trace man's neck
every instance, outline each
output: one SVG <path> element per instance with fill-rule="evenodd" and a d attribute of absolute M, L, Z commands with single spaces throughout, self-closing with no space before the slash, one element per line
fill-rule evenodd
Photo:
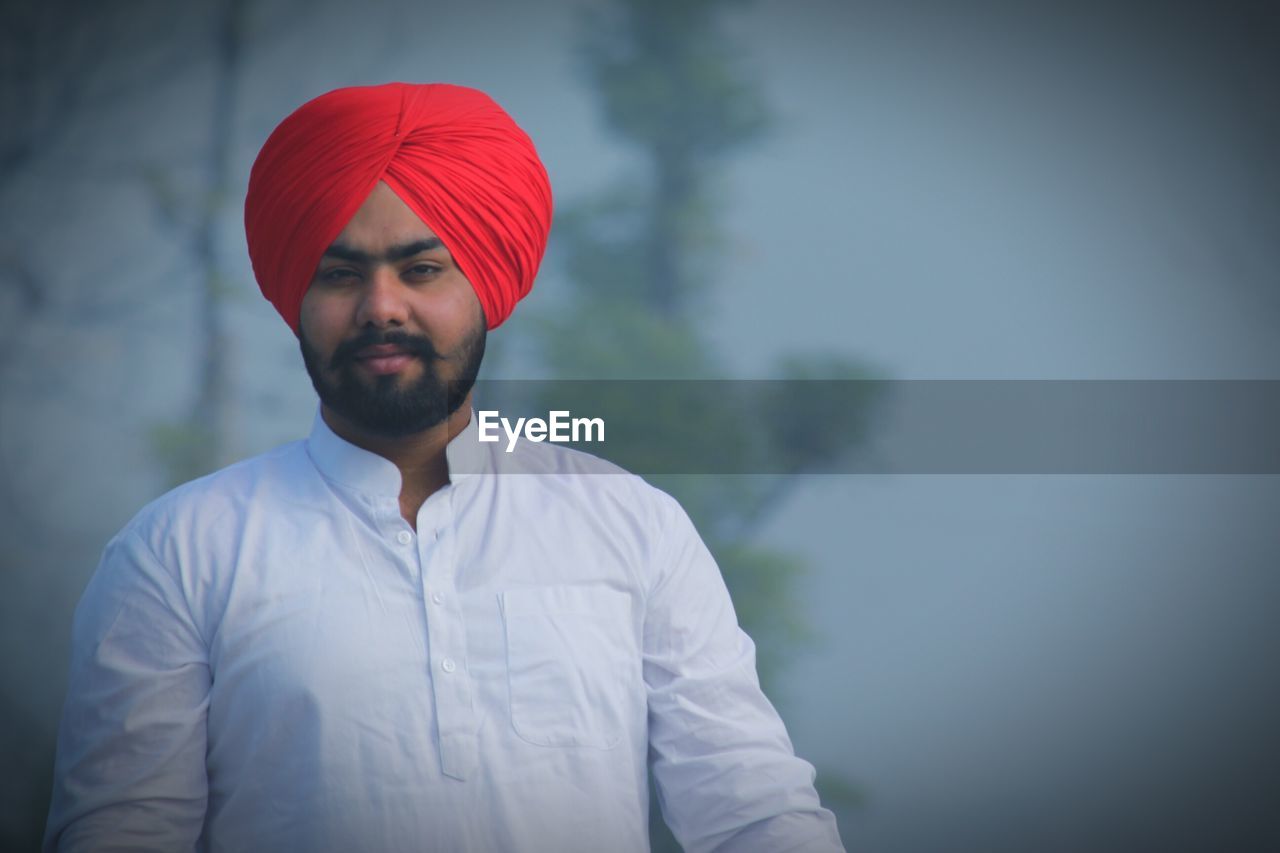
<path fill-rule="evenodd" d="M 326 406 L 321 405 L 321 414 L 325 422 L 336 435 L 354 445 L 391 461 L 400 471 L 402 484 L 399 499 L 402 516 L 416 529 L 417 512 L 428 497 L 449 482 L 449 472 L 445 453 L 446 445 L 469 424 L 471 407 L 471 394 L 443 423 L 419 433 L 393 438 L 367 433 Z"/>

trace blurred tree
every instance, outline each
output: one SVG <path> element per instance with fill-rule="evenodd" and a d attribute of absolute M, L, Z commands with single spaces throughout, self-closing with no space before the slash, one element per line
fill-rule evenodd
<path fill-rule="evenodd" d="M 100 22 L 95 13 L 96 4 L 82 0 L 54 0 L 50 2 L 29 1 L 5 3 L 0 38 L 0 112 L 5 120 L 0 125 L 0 195 L 8 189 L 12 182 L 40 158 L 57 139 L 65 125 L 65 116 L 82 107 L 87 82 L 102 66 L 103 54 L 91 49 L 90 40 L 95 26 Z"/>
<path fill-rule="evenodd" d="M 719 26 L 723 10 L 744 5 L 740 0 L 621 0 L 606 8 L 591 7 L 581 18 L 581 62 L 599 100 L 606 126 L 639 154 L 643 165 L 619 184 L 560 211 L 554 244 L 566 271 L 568 294 L 538 321 L 537 347 L 552 377 L 621 380 L 674 380 L 657 383 L 597 382 L 572 387 L 577 411 L 610 411 L 613 423 L 637 426 L 619 455 L 611 443 L 607 456 L 631 470 L 646 471 L 645 461 L 663 458 L 662 470 L 707 471 L 707 459 L 733 459 L 734 476 L 663 475 L 649 478 L 681 501 L 719 562 L 742 624 L 757 642 L 762 681 L 769 689 L 781 661 L 810 636 L 793 588 L 804 566 L 798 557 L 749 542 L 749 536 L 805 472 L 819 470 L 862 441 L 873 402 L 870 384 L 844 383 L 839 400 L 831 400 L 834 385 L 813 381 L 871 378 L 866 366 L 829 356 L 792 356 L 779 363 L 773 382 L 717 382 L 728 375 L 702 334 L 701 311 L 726 244 L 720 216 L 723 171 L 729 157 L 758 140 L 770 127 L 769 111 L 745 64 Z M 836 806 L 855 803 L 857 789 L 823 772 L 823 796 Z M 527 404 L 540 411 L 563 407 L 564 384 Z M 675 843 L 653 810 L 654 849 L 675 849 Z M 715 394 L 715 405 L 699 404 L 708 393 Z"/>
<path fill-rule="evenodd" d="M 102 55 L 92 50 L 90 40 L 99 17 L 93 4 L 84 0 L 56 0 L 42 3 L 30 0 L 5 4 L 0 17 L 0 202 L 7 202 L 17 181 L 57 142 L 65 127 L 65 116 L 83 107 L 86 82 L 101 68 Z M 12 367 L 23 349 L 25 328 L 52 308 L 47 281 L 35 259 L 31 257 L 23 229 L 9 220 L 0 242 L 0 372 Z M 47 530 L 46 522 L 30 509 L 16 492 L 13 477 L 0 477 L 0 514 L 17 522 L 16 527 L 30 532 Z"/>
<path fill-rule="evenodd" d="M 235 197 L 239 189 L 230 185 L 232 148 L 239 73 L 243 58 L 248 0 L 215 0 L 212 34 L 213 62 L 208 147 L 203 156 L 203 187 L 185 205 L 189 214 L 185 215 L 162 168 L 150 172 L 160 214 L 167 225 L 183 231 L 198 272 L 197 358 L 198 372 L 195 397 L 185 417 L 153 427 L 152 442 L 163 464 L 170 485 L 177 485 L 227 465 L 236 458 L 232 444 L 234 407 L 232 349 L 226 328 L 225 305 L 232 290 L 218 252 L 218 233 L 228 199 Z"/>
<path fill-rule="evenodd" d="M 143 334 L 145 308 L 189 282 L 196 289 L 192 400 L 183 417 L 152 430 L 150 449 L 159 455 L 166 484 L 214 469 L 229 458 L 230 346 L 221 328 L 227 290 L 216 241 L 222 216 L 236 191 L 229 184 L 229 155 L 247 0 L 217 0 L 181 9 L 153 0 L 122 5 L 73 0 L 16 0 L 0 7 L 0 207 L 7 212 L 0 242 L 0 411 L 25 418 L 43 400 L 60 397 L 94 423 L 102 405 L 82 378 L 96 337 L 126 340 Z M 4 454 L 0 482 L 0 571 L 8 590 L 0 603 L 0 647 L 24 653 L 7 655 L 0 668 L 0 752 L 12 760 L 0 783 L 0 850 L 37 848 L 51 788 L 53 740 L 63 684 L 60 674 L 67 658 L 67 618 L 105 537 L 99 516 L 72 513 L 48 497 L 47 483 L 33 482 L 28 452 Z M 179 262 L 171 270 L 145 273 L 139 260 L 160 253 L 140 228 L 138 242 L 115 244 L 80 233 L 75 216 L 122 186 L 140 192 L 178 247 Z M 192 98 L 208 97 L 208 147 L 166 146 L 164 134 L 120 134 L 120 121 L 208 55 L 208 75 L 195 74 Z M 49 348 L 60 343 L 59 359 L 49 358 Z M 3 436 L 13 442 L 12 421 Z M 200 81 L 212 83 L 206 97 Z"/>
<path fill-rule="evenodd" d="M 25 349 L 24 333 L 36 318 L 56 314 L 60 324 L 116 324 L 153 295 L 146 289 L 129 286 L 60 288 L 48 265 L 38 264 L 35 247 L 53 227 L 38 214 L 31 216 L 30 176 L 41 173 L 56 177 L 57 184 L 135 182 L 147 193 L 158 221 L 188 255 L 179 272 L 164 278 L 190 277 L 196 286 L 193 397 L 186 414 L 153 427 L 150 438 L 169 486 L 232 462 L 232 355 L 223 317 L 230 288 L 220 257 L 218 236 L 230 198 L 239 190 L 230 185 L 238 78 L 251 0 L 210 0 L 196 8 L 197 28 L 174 28 L 169 5 L 143 1 L 124 8 L 75 0 L 42 3 L 18 0 L 0 11 L 0 163 L 0 199 L 7 208 L 28 208 L 20 226 L 0 238 L 0 292 L 6 321 L 0 332 L 0 370 L 15 362 Z M 98 140 L 90 157 L 85 155 L 84 134 L 96 135 L 116 109 L 135 103 L 169 73 L 203 53 L 210 54 L 207 147 L 161 159 L 117 136 Z M 136 46 L 146 44 L 148 35 L 165 50 L 102 50 L 101 44 L 124 36 Z"/>

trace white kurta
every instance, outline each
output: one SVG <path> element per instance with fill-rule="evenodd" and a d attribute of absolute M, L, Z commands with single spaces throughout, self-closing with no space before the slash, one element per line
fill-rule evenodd
<path fill-rule="evenodd" d="M 481 444 L 472 422 L 446 449 L 451 482 L 423 503 L 415 530 L 399 515 L 400 474 L 393 464 L 337 438 L 318 415 L 311 436 L 181 487 L 150 504 L 109 544 L 76 612 L 70 686 L 60 732 L 46 849 L 337 851 L 647 851 L 649 758 L 670 826 L 687 850 L 839 850 L 834 817 L 817 803 L 811 765 L 795 757 L 782 723 L 758 687 L 752 641 L 740 630 L 716 565 L 677 502 L 638 479 L 584 454 L 545 444 Z"/>

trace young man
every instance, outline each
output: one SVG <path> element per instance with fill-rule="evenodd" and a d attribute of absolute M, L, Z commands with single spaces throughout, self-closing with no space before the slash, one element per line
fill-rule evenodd
<path fill-rule="evenodd" d="M 550 229 L 551 197 L 547 176 L 529 139 L 487 95 L 458 86 L 394 84 L 330 92 L 300 107 L 273 132 L 255 162 L 246 203 L 247 240 L 259 285 L 296 334 L 321 403 L 310 437 L 180 487 L 148 506 L 110 543 L 76 613 L 70 686 L 60 733 L 46 850 L 647 851 L 648 775 L 651 765 L 667 822 L 688 850 L 840 850 L 834 819 L 817 801 L 811 766 L 794 756 L 783 725 L 757 685 L 752 642 L 740 630 L 715 563 L 676 501 L 629 474 L 599 475 L 599 461 L 553 445 L 521 442 L 514 453 L 479 441 L 470 396 L 488 330 L 500 325 L 531 287 Z"/>

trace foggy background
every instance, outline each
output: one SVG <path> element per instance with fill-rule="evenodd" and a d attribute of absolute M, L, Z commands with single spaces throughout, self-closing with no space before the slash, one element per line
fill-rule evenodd
<path fill-rule="evenodd" d="M 726 160 L 715 190 L 727 238 L 696 320 L 731 378 L 763 378 L 781 355 L 803 348 L 838 354 L 897 379 L 1280 379 L 1280 21 L 1275 4 L 814 3 L 721 3 L 720 28 L 774 116 L 767 134 Z M 198 408 L 207 268 L 219 269 L 222 459 L 240 458 L 306 434 L 316 405 L 292 336 L 252 283 L 240 216 L 249 164 L 272 127 L 299 103 L 333 87 L 395 80 L 456 82 L 489 91 L 531 135 L 546 163 L 560 211 L 637 169 L 634 153 L 607 130 L 577 50 L 580 12 L 601 2 L 349 3 L 249 2 L 221 176 L 208 174 L 220 93 L 215 32 L 220 3 L 5 3 L 0 200 L 0 572 L 0 840 L 16 850 L 35 845 L 43 824 L 73 608 L 107 538 L 170 483 L 176 425 Z M 1280 850 L 1280 671 L 1272 651 L 1280 646 L 1280 483 L 1272 476 L 886 475 L 807 477 L 751 532 L 750 541 L 806 558 L 795 591 L 814 641 L 781 648 L 772 690 L 800 754 L 843 782 L 834 806 L 849 850 Z M 494 336 L 490 377 L 527 376 L 524 343 L 568 289 L 553 230 L 548 258 L 533 292 Z"/>

